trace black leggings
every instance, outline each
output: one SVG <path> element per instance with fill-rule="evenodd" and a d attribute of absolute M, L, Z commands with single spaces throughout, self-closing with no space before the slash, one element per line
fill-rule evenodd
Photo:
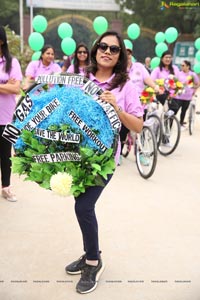
<path fill-rule="evenodd" d="M 176 100 L 178 105 L 178 111 L 181 107 L 180 119 L 180 123 L 182 126 L 185 118 L 186 112 L 189 106 L 190 102 L 190 100 L 186 100 L 178 99 Z"/>
<path fill-rule="evenodd" d="M 179 104 L 177 103 L 177 99 L 173 98 L 171 98 L 168 103 L 169 110 L 175 111 L 174 112 L 174 114 L 178 114 L 177 113 L 179 109 Z M 165 101 L 169 95 L 169 92 L 165 91 L 162 95 L 157 95 L 156 97 L 159 102 L 163 105 L 164 105 Z"/>
<path fill-rule="evenodd" d="M 1 179 L 2 187 L 6 187 L 10 185 L 11 167 L 11 162 L 10 157 L 11 159 L 11 154 L 12 144 L 3 137 L 2 136 L 5 126 L 1 125 L 0 126 L 0 157 L 1 175 Z"/>
<path fill-rule="evenodd" d="M 127 135 L 129 131 L 129 129 L 127 128 L 122 124 L 120 132 L 120 136 L 121 148 L 121 155 L 122 153 L 122 149 L 123 151 L 124 144 L 126 140 Z"/>
<path fill-rule="evenodd" d="M 86 258 L 89 260 L 99 260 L 99 249 L 98 228 L 98 224 L 95 212 L 95 204 L 102 192 L 105 187 L 111 179 L 112 175 L 108 175 L 108 179 L 104 180 L 105 186 L 96 186 L 87 188 L 86 191 L 75 198 L 75 211 L 80 228 L 82 233 L 83 241 L 83 247 L 86 254 Z"/>

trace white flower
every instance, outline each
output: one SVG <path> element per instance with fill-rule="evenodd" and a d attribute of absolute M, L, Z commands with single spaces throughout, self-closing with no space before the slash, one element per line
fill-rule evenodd
<path fill-rule="evenodd" d="M 70 174 L 66 173 L 58 172 L 58 173 L 52 176 L 50 180 L 50 184 L 51 190 L 55 192 L 57 194 L 61 196 L 69 196 L 70 194 L 71 187 L 73 178 L 72 177 Z"/>

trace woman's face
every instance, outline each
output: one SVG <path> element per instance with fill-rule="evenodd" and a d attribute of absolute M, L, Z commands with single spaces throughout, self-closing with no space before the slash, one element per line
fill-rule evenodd
<path fill-rule="evenodd" d="M 187 73 L 189 71 L 189 67 L 184 61 L 181 65 L 181 69 L 182 71 Z"/>
<path fill-rule="evenodd" d="M 169 66 L 171 64 L 172 60 L 172 56 L 169 54 L 165 55 L 162 59 L 162 61 L 165 66 Z"/>
<path fill-rule="evenodd" d="M 88 53 L 85 47 L 82 46 L 78 49 L 77 54 L 77 59 L 82 62 L 86 61 L 86 60 L 88 57 Z"/>
<path fill-rule="evenodd" d="M 117 63 L 120 55 L 120 49 L 119 42 L 116 36 L 112 35 L 108 35 L 108 36 L 103 37 L 99 44 L 96 55 L 96 59 L 98 67 L 110 69 L 113 69 Z"/>
<path fill-rule="evenodd" d="M 43 63 L 48 65 L 49 64 L 53 61 L 55 56 L 54 51 L 52 48 L 47 48 L 47 49 L 42 55 L 42 59 Z"/>

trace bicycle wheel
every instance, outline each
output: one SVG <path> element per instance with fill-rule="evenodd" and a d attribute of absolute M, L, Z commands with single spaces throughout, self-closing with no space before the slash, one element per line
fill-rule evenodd
<path fill-rule="evenodd" d="M 144 126 L 141 133 L 137 134 L 137 137 L 135 145 L 136 164 L 140 175 L 145 179 L 149 178 L 154 173 L 157 162 L 157 146 L 155 136 L 152 130 L 149 126 L 144 125 Z"/>
<path fill-rule="evenodd" d="M 165 156 L 166 156 L 172 153 L 177 147 L 180 140 L 181 129 L 180 128 L 180 124 L 178 120 L 175 115 L 169 115 L 165 114 L 163 124 L 162 131 L 163 129 L 162 140 L 160 146 L 158 147 L 159 153 Z"/>
<path fill-rule="evenodd" d="M 195 106 L 191 104 L 189 108 L 189 121 L 188 119 L 189 125 L 189 134 L 192 135 L 194 130 L 195 113 Z"/>
<path fill-rule="evenodd" d="M 154 133 L 156 139 L 157 145 L 158 148 L 161 142 L 162 136 L 162 124 L 160 119 L 159 116 L 153 114 L 148 116 L 148 119 L 151 119 L 153 121 L 151 127 Z"/>

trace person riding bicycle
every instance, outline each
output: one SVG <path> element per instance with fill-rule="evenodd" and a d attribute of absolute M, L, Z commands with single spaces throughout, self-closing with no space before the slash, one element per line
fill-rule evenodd
<path fill-rule="evenodd" d="M 180 75 L 180 73 L 179 68 L 175 65 L 172 64 L 172 56 L 170 51 L 168 50 L 164 52 L 163 53 L 161 57 L 159 66 L 155 68 L 154 69 L 151 73 L 150 75 L 154 82 L 155 81 L 158 79 L 163 79 L 165 80 L 169 78 L 169 75 L 173 75 L 178 79 Z M 169 98 L 169 91 L 165 90 L 165 91 L 163 94 L 159 95 L 156 96 L 158 101 L 163 105 L 164 105 L 166 99 Z M 175 115 L 177 113 L 178 109 L 178 105 L 175 98 L 171 98 L 169 104 L 169 109 L 174 111 Z"/>

